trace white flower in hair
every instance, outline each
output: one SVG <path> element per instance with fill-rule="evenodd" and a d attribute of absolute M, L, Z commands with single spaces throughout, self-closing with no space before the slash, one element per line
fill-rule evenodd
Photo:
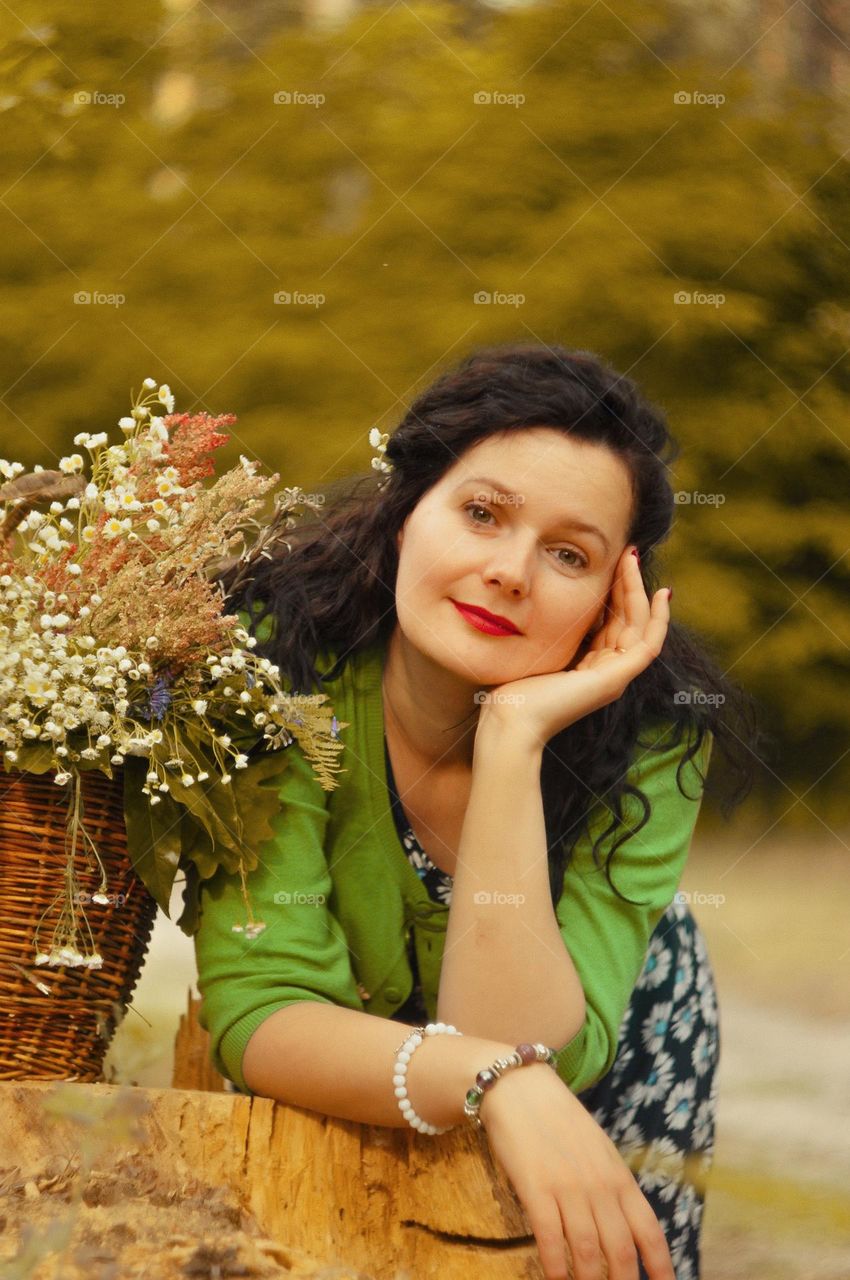
<path fill-rule="evenodd" d="M 386 450 L 386 444 L 389 439 L 389 433 L 381 433 L 377 427 L 372 427 L 369 433 L 369 444 L 377 450 L 378 455 L 372 459 L 371 465 L 374 470 L 389 473 L 393 470 L 393 465 L 383 457 Z"/>

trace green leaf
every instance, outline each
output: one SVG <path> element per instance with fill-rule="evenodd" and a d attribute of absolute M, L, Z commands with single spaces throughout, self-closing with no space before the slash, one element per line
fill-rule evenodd
<path fill-rule="evenodd" d="M 169 907 L 171 893 L 180 858 L 181 810 L 168 793 L 159 793 L 162 801 L 154 807 L 150 803 L 150 797 L 142 794 L 148 770 L 148 761 L 144 758 L 127 756 L 124 763 L 124 813 L 129 851 L 135 870 L 166 915 L 170 918 Z"/>
<path fill-rule="evenodd" d="M 194 776 L 204 770 L 211 776 L 203 782 L 184 786 L 177 772 L 169 776 L 170 793 L 174 801 L 187 809 L 197 823 L 206 830 L 222 861 L 232 870 L 237 866 L 241 847 L 239 818 L 232 784 L 221 784 L 220 770 L 211 746 L 193 733 L 193 727 L 182 732 L 178 741 L 178 753 Z M 187 747 L 186 738 L 191 739 Z"/>
<path fill-rule="evenodd" d="M 6 772 L 16 771 L 40 774 L 57 769 L 57 763 L 53 747 L 46 743 L 34 743 L 30 745 L 21 746 L 18 751 L 18 760 L 14 763 L 10 763 L 4 758 Z"/>
<path fill-rule="evenodd" d="M 201 880 L 210 878 L 220 864 L 230 873 L 236 872 L 241 864 L 246 871 L 254 868 L 258 862 L 257 845 L 274 836 L 270 821 L 279 808 L 278 785 L 264 786 L 278 778 L 288 764 L 287 749 L 263 753 L 251 759 L 246 769 L 232 770 L 230 784 L 218 782 L 219 770 L 209 739 L 202 737 L 202 728 L 191 723 L 182 727 L 176 752 L 194 775 L 203 770 L 211 775 L 210 779 L 185 786 L 175 773 L 169 780 L 173 801 L 185 808 L 187 816 L 181 828 L 183 854 L 196 864 Z"/>
<path fill-rule="evenodd" d="M 271 821 L 280 808 L 279 791 L 281 774 L 288 764 L 287 752 L 275 752 L 259 758 L 233 777 L 233 801 L 243 821 L 243 866 L 246 873 L 257 866 L 259 845 L 275 836 Z M 193 813 L 184 810 L 181 825 L 181 862 L 186 878 L 183 893 L 183 909 L 176 923 L 185 934 L 192 936 L 197 930 L 200 918 L 199 898 L 202 881 L 210 879 L 223 866 L 228 873 L 238 871 L 238 863 L 231 867 L 229 856 L 222 856 L 222 849 L 215 847 L 206 826 L 200 823 Z"/>
<path fill-rule="evenodd" d="M 281 776 L 289 763 L 291 747 L 280 751 L 269 752 L 252 760 L 247 768 L 234 774 L 232 784 L 237 808 L 243 819 L 243 854 L 246 870 L 252 870 L 259 862 L 259 846 L 275 837 L 272 820 L 280 811 L 280 793 Z"/>
<path fill-rule="evenodd" d="M 193 861 L 188 861 L 185 867 L 185 882 L 182 896 L 184 905 L 182 912 L 176 922 L 177 926 L 188 936 L 194 935 L 197 931 L 200 920 L 199 906 L 200 878 L 197 868 Z"/>
<path fill-rule="evenodd" d="M 242 849 L 235 862 L 229 852 L 214 844 L 207 825 L 188 809 L 184 809 L 181 824 L 181 863 L 186 875 L 183 897 L 184 908 L 176 923 L 189 937 L 197 931 L 200 917 L 199 896 L 202 881 L 210 879 L 222 866 L 229 873 L 237 873 L 240 855 L 246 874 L 258 864 L 260 844 L 275 837 L 271 819 L 280 811 L 280 776 L 289 763 L 287 750 L 267 754 L 256 759 L 245 769 L 234 774 L 231 786 L 234 806 L 242 820 Z"/>
<path fill-rule="evenodd" d="M 209 879 L 217 870 L 221 861 L 216 855 L 208 830 L 187 810 L 183 810 L 181 826 L 181 840 L 182 858 L 186 865 L 192 864 L 198 872 L 200 879 Z"/>

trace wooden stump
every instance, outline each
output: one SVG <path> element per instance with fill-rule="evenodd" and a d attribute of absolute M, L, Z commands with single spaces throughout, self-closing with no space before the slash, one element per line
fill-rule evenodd
<path fill-rule="evenodd" d="M 56 1213 L 76 1215 L 76 1227 L 56 1272 L 46 1259 L 38 1270 L 22 1272 L 37 1280 L 87 1280 L 92 1274 L 145 1275 L 146 1280 L 174 1280 L 187 1275 L 319 1275 L 336 1280 L 416 1280 L 432 1276 L 444 1280 L 542 1278 L 536 1244 L 509 1184 L 491 1160 L 485 1139 L 469 1129 L 427 1139 L 414 1131 L 359 1125 L 263 1099 L 224 1093 L 33 1081 L 0 1083 L 0 1189 L 4 1227 L 0 1249 L 0 1270 L 20 1250 L 28 1231 L 42 1240 Z M 110 1260 L 116 1270 L 95 1270 Z"/>
<path fill-rule="evenodd" d="M 210 1059 L 210 1035 L 199 1023 L 198 1016 L 201 1000 L 192 996 L 191 988 L 187 988 L 187 1011 L 180 1018 L 175 1041 L 174 1064 L 172 1076 L 172 1087 L 179 1089 L 194 1089 L 215 1092 L 226 1091 L 225 1079 L 217 1072 Z"/>
<path fill-rule="evenodd" d="M 196 1021 L 200 1001 L 190 996 L 175 1041 L 174 1089 L 33 1081 L 0 1083 L 0 1198 L 0 1268 L 25 1247 L 44 1249 L 58 1197 L 73 1229 L 59 1262 L 55 1252 L 34 1268 L 12 1271 L 37 1280 L 89 1280 L 90 1275 L 144 1275 L 147 1280 L 180 1280 L 186 1276 L 315 1276 L 330 1280 L 469 1280 L 539 1280 L 543 1274 L 537 1246 L 518 1198 L 490 1153 L 485 1135 L 464 1126 L 433 1138 L 411 1130 L 357 1124 L 263 1099 L 229 1092 L 209 1061 L 209 1036 Z"/>
<path fill-rule="evenodd" d="M 370 1277 L 467 1277 L 471 1273 L 488 1280 L 542 1277 L 537 1247 L 523 1210 L 507 1179 L 492 1159 L 485 1137 L 463 1129 L 432 1139 L 411 1131 L 360 1125 L 259 1098 L 247 1099 L 235 1094 L 235 1109 L 229 1113 L 237 1149 L 243 1152 L 250 1207 L 264 1230 L 299 1250 L 315 1251 L 317 1239 L 328 1243 L 319 1256 L 352 1264 Z M 187 992 L 187 1013 L 181 1017 L 175 1045 L 174 1088 L 225 1091 L 225 1081 L 209 1061 L 209 1035 L 197 1022 L 201 1001 Z"/>

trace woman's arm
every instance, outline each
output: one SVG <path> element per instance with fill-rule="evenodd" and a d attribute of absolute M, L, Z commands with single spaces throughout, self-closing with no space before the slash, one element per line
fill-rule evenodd
<path fill-rule="evenodd" d="M 493 1155 L 509 1178 L 525 1210 L 536 1239 L 546 1280 L 562 1280 L 579 1273 L 590 1280 L 602 1280 L 601 1261 L 607 1259 L 607 1276 L 621 1278 L 636 1275 L 638 1248 L 652 1280 L 675 1280 L 669 1252 L 658 1221 L 615 1146 L 584 1107 L 547 1065 L 538 1062 L 506 1074 L 482 1099 L 479 1112 Z M 351 1010 L 305 1002 L 274 1012 L 253 1032 L 243 1060 L 250 1088 L 283 1102 L 362 1123 L 406 1127 L 392 1087 L 392 1057 L 410 1029 L 405 1025 Z M 424 1038 L 410 1062 L 406 1080 L 411 1103 L 419 1116 L 441 1128 L 463 1122 L 463 1098 L 477 1071 L 514 1047 L 478 1038 L 440 1035 Z M 568 1267 L 567 1247 L 573 1258 L 573 1268 Z"/>
<path fill-rule="evenodd" d="M 584 1087 L 599 1077 L 614 1056 L 619 1022 L 643 963 L 650 933 L 675 894 L 699 804 L 680 805 L 675 775 L 683 748 L 661 753 L 644 768 L 639 754 L 628 778 L 637 783 L 646 773 L 653 816 L 642 835 L 627 842 L 625 893 L 646 903 L 621 908 L 610 887 L 599 882 L 597 865 L 572 874 L 555 911 L 551 901 L 540 773 L 544 744 L 569 725 L 622 696 L 628 684 L 660 654 L 669 622 L 669 591 L 657 590 L 650 603 L 631 546 L 620 557 L 607 605 L 607 620 L 595 635 L 590 649 L 573 669 L 521 678 L 491 690 L 491 702 L 482 707 L 477 730 L 470 803 L 462 832 L 439 990 L 439 1017 L 475 1034 L 540 1039 L 561 1049 L 557 1071 L 572 1088 Z"/>
<path fill-rule="evenodd" d="M 559 1049 L 578 1035 L 585 1018 L 584 992 L 576 970 L 560 932 L 550 893 L 543 801 L 540 780 L 542 750 L 511 734 L 503 721 L 482 721 L 476 735 L 472 787 L 460 841 L 439 986 L 437 1018 L 455 1025 L 468 1034 L 510 1041 L 541 1041 Z"/>
<path fill-rule="evenodd" d="M 245 1081 L 251 1091 L 284 1103 L 359 1123 L 407 1128 L 408 1123 L 400 1111 L 392 1080 L 396 1053 L 413 1028 L 401 1022 L 327 1004 L 304 1001 L 273 1012 L 250 1037 L 242 1062 Z M 419 1116 L 440 1128 L 466 1123 L 463 1107 L 466 1093 L 473 1085 L 477 1072 L 499 1057 L 510 1056 L 515 1046 L 490 1039 L 448 1035 L 426 1036 L 411 1059 L 407 1082 L 410 1101 Z M 551 1069 L 539 1063 L 541 1071 Z"/>
<path fill-rule="evenodd" d="M 478 1035 L 513 1040 L 509 1018 L 524 1029 L 527 1008 L 546 1016 L 572 996 L 573 988 L 553 961 L 554 943 L 547 949 L 532 944 L 549 935 L 519 926 L 518 938 L 510 932 L 522 918 L 519 906 L 493 904 L 483 928 L 478 933 L 469 921 L 477 904 L 457 896 L 462 871 L 488 875 L 500 859 L 514 865 L 526 858 L 529 872 L 523 877 L 524 862 L 514 874 L 522 893 L 535 886 L 540 915 L 552 918 L 562 951 L 568 958 L 582 993 L 583 1019 L 568 1044 L 546 1031 L 522 1030 L 523 1038 L 540 1039 L 561 1049 L 558 1074 L 576 1092 L 588 1087 L 608 1071 L 615 1057 L 621 1021 L 643 966 L 652 932 L 676 894 L 688 856 L 712 749 L 712 736 L 707 733 L 698 754 L 682 769 L 682 792 L 676 778 L 689 745 L 689 735 L 674 746 L 670 723 L 646 729 L 636 748 L 626 779 L 645 796 L 650 808 L 648 820 L 638 832 L 644 810 L 632 794 L 624 797 L 625 824 L 609 834 L 611 813 L 600 804 L 591 812 L 589 833 L 575 845 L 557 909 L 552 908 L 545 854 L 541 793 L 537 771 L 531 779 L 509 735 L 487 739 L 494 751 L 471 795 L 482 807 L 470 830 L 487 832 L 479 846 L 471 840 L 464 851 L 465 825 L 441 971 L 438 1017 Z M 611 864 L 611 878 L 621 896 L 616 895 L 603 870 L 611 849 L 630 827 L 633 833 L 619 845 Z M 538 811 L 538 826 L 524 826 L 519 818 Z M 468 994 L 474 1006 L 467 1012 L 459 1006 Z M 522 804 L 515 803 L 513 789 L 521 785 Z M 443 1002 L 450 989 L 457 993 L 456 1003 Z M 453 988 L 443 985 L 449 971 Z M 482 939 L 478 953 L 471 943 Z M 529 964 L 537 965 L 535 981 Z M 536 844 L 528 839 L 534 829 Z"/>

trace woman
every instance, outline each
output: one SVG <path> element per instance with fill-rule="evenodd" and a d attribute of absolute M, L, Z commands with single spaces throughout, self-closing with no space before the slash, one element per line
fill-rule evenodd
<path fill-rule="evenodd" d="M 277 828 L 247 886 L 266 928 L 241 932 L 239 879 L 218 874 L 203 888 L 196 946 L 203 1025 L 211 1031 L 213 1062 L 240 1089 L 365 1123 L 412 1125 L 427 1133 L 464 1121 L 464 1097 L 476 1073 L 524 1042 L 543 1043 L 557 1054 L 489 1077 L 477 1114 L 530 1219 L 547 1279 L 565 1276 L 568 1249 L 577 1280 L 596 1280 L 604 1257 L 611 1280 L 686 1280 L 699 1274 L 699 1229 L 714 1135 L 718 1038 L 714 982 L 701 933 L 677 893 L 714 740 L 740 775 L 737 802 L 752 782 L 745 759 L 756 733 L 751 702 L 724 678 L 695 638 L 671 620 L 668 589 L 652 589 L 656 549 L 670 531 L 675 504 L 666 468 L 677 452 L 663 417 L 629 381 L 586 352 L 522 344 L 479 350 L 415 400 L 377 462 L 388 474 L 379 487 L 346 489 L 290 537 L 286 553 L 222 575 L 222 584 L 294 691 L 324 690 L 341 722 L 346 772 L 337 790 L 323 793 L 297 748 L 289 749 Z M 441 1020 L 406 1059 L 397 1046 L 399 1029 Z"/>

